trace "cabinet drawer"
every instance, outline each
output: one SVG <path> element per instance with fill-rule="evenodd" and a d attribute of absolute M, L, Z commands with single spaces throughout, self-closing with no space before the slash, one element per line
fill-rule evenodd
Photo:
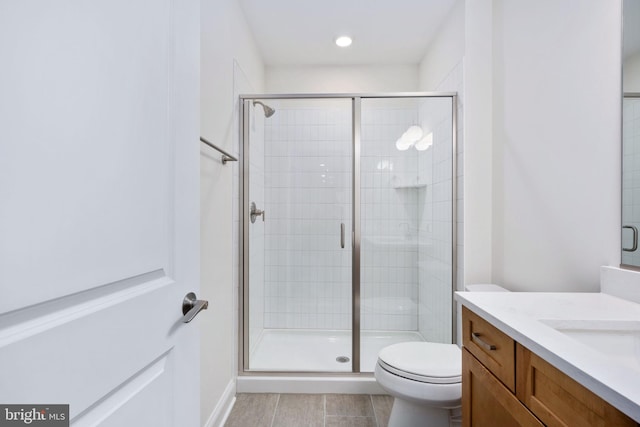
<path fill-rule="evenodd" d="M 546 426 L 575 426 L 608 427 L 638 426 L 633 420 L 575 381 L 518 343 L 517 348 L 517 370 L 518 374 L 516 395 Z"/>
<path fill-rule="evenodd" d="M 463 404 L 462 411 L 463 427 L 545 427 L 514 395 L 465 349 L 463 349 L 462 362 L 462 400 Z"/>
<path fill-rule="evenodd" d="M 515 394 L 515 341 L 483 319 L 465 307 L 462 307 L 463 335 L 463 346 L 472 354 Z"/>

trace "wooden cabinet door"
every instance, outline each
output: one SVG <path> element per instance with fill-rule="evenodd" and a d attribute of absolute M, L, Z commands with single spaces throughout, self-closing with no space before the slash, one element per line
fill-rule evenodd
<path fill-rule="evenodd" d="M 528 426 L 542 427 L 543 425 L 520 401 L 467 350 L 463 348 L 462 369 L 462 379 L 463 393 L 462 397 L 463 427 Z"/>
<path fill-rule="evenodd" d="M 548 426 L 553 427 L 578 426 L 603 427 L 634 427 L 638 426 L 633 420 L 575 381 L 523 346 L 518 343 L 517 348 L 517 397 L 523 402 Z"/>

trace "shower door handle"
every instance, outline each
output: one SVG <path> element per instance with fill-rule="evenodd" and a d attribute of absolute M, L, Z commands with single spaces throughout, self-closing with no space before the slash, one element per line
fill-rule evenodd
<path fill-rule="evenodd" d="M 626 226 L 622 226 L 623 229 L 631 229 L 633 233 L 633 241 L 632 246 L 631 248 L 627 248 L 623 247 L 622 248 L 623 251 L 632 252 L 636 251 L 638 247 L 638 230 L 635 226 L 631 226 L 627 225 Z"/>
<path fill-rule="evenodd" d="M 345 246 L 345 224 L 343 223 L 341 223 L 340 228 L 340 240 L 341 248 L 344 248 Z"/>

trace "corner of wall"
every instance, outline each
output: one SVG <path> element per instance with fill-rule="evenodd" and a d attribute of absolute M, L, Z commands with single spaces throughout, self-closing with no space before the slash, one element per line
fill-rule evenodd
<path fill-rule="evenodd" d="M 465 226 L 464 241 L 464 284 L 477 283 L 491 283 L 493 279 L 492 267 L 492 234 L 494 225 L 492 219 L 493 188 L 492 127 L 493 116 L 492 107 L 492 93 L 493 77 L 492 63 L 493 11 L 492 0 L 476 0 L 465 2 L 465 42 L 464 77 L 465 99 L 464 136 L 465 141 L 464 172 L 464 189 L 465 199 L 464 222 Z"/>
<path fill-rule="evenodd" d="M 201 321 L 201 370 L 203 374 L 201 381 L 201 423 L 208 425 L 221 425 L 233 403 L 237 373 L 238 324 L 237 269 L 237 220 L 239 201 L 237 197 L 237 183 L 238 167 L 236 161 L 222 166 L 219 155 L 203 147 L 201 154 L 201 295 L 211 303 L 206 320 Z M 235 0 L 203 0 L 201 12 L 201 131 L 204 136 L 234 155 L 238 153 L 238 113 L 237 94 L 253 91 L 263 91 L 264 79 L 264 66 L 259 50 L 239 3 Z"/>

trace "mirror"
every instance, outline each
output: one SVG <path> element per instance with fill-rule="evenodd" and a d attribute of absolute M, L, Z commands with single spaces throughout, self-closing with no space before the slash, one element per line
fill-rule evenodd
<path fill-rule="evenodd" d="M 622 266 L 640 269 L 640 250 L 638 250 L 638 230 L 640 230 L 640 0 L 623 0 L 623 47 L 622 58 L 623 68 L 622 72 L 623 80 L 623 95 L 622 164 Z"/>

